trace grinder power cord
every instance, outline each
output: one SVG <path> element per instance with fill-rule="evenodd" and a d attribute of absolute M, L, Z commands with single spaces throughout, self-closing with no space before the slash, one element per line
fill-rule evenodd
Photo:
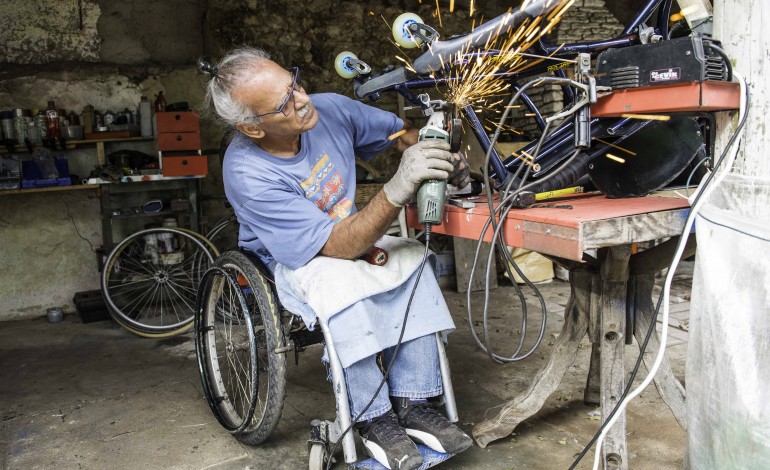
<path fill-rule="evenodd" d="M 434 113 L 430 101 L 426 99 L 424 112 L 430 116 L 427 125 L 420 130 L 417 143 L 404 151 L 396 174 L 385 184 L 383 189 L 389 202 L 395 206 L 400 207 L 409 202 L 416 191 L 420 223 L 425 223 L 425 249 L 405 311 L 399 336 L 391 359 L 385 367 L 382 378 L 371 399 L 357 416 L 351 420 L 351 424 L 343 431 L 328 454 L 332 457 L 342 439 L 369 409 L 388 379 L 389 373 L 397 357 L 402 344 L 411 305 L 428 257 L 432 224 L 440 224 L 446 197 L 447 179 L 454 173 L 460 180 L 458 186 L 462 187 L 469 183 L 469 177 L 456 171 L 460 163 L 464 163 L 467 170 L 467 163 L 462 157 L 457 164 L 452 162 L 452 156 L 446 152 L 451 150 L 449 134 L 446 130 L 442 112 Z M 332 461 L 331 457 L 327 462 L 326 469 L 330 468 Z M 450 155 L 450 159 L 445 159 L 446 155 Z"/>

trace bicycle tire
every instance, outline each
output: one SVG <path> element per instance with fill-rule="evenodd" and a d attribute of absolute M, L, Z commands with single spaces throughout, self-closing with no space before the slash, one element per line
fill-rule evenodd
<path fill-rule="evenodd" d="M 237 251 L 229 251 L 222 254 L 210 269 L 225 273 L 237 281 L 238 292 L 232 291 L 233 287 L 222 274 L 212 275 L 212 281 L 207 279 L 199 295 L 196 316 L 196 346 L 203 387 L 212 410 L 219 421 L 242 442 L 249 445 L 257 445 L 267 439 L 278 424 L 284 404 L 286 380 L 286 357 L 284 353 L 277 353 L 276 349 L 284 344 L 281 313 L 274 293 L 267 279 L 246 255 Z M 254 411 L 246 426 L 236 426 L 244 421 L 245 414 L 248 410 L 227 381 L 240 380 L 240 384 L 250 380 L 248 376 L 242 377 L 237 374 L 250 371 L 250 367 L 229 367 L 236 362 L 225 356 L 235 350 L 232 344 L 228 344 L 218 330 L 245 316 L 232 308 L 243 309 L 244 305 L 248 310 L 252 325 L 256 355 L 253 365 L 256 369 Z M 240 294 L 245 298 L 245 303 L 233 302 Z M 246 394 L 246 390 L 240 389 L 241 394 Z"/>
<path fill-rule="evenodd" d="M 235 277 L 226 270 L 218 266 L 212 266 L 204 275 L 196 304 L 195 329 L 195 341 L 197 362 L 202 385 L 208 404 L 219 423 L 231 433 L 238 433 L 244 430 L 251 420 L 255 410 L 258 387 L 257 376 L 256 340 L 253 325 L 244 294 Z M 245 377 L 239 375 L 233 380 L 224 380 L 233 378 L 228 374 L 222 374 L 223 369 L 220 358 L 237 370 L 240 364 L 240 372 L 245 373 Z M 231 313 L 224 317 L 215 313 L 221 308 L 227 308 Z M 249 363 L 247 367 L 242 366 L 244 359 Z M 220 301 L 228 305 L 219 305 Z"/>
<path fill-rule="evenodd" d="M 206 234 L 206 236 L 211 242 L 215 246 L 222 252 L 232 250 L 236 250 L 238 247 L 238 233 L 239 227 L 235 213 L 231 213 L 218 221 Z"/>
<path fill-rule="evenodd" d="M 154 228 L 136 232 L 119 243 L 108 256 L 101 274 L 101 289 L 109 311 L 116 322 L 130 331 L 141 336 L 157 338 L 171 336 L 185 332 L 192 326 L 195 310 L 195 302 L 199 283 L 203 273 L 213 262 L 216 251 L 204 237 L 192 231 L 176 228 Z M 166 245 L 166 249 L 158 250 L 159 239 Z"/>

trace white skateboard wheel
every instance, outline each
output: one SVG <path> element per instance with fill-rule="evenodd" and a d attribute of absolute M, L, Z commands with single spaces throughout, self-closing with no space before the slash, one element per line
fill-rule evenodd
<path fill-rule="evenodd" d="M 348 61 L 352 59 L 356 61 L 357 57 L 354 53 L 347 51 L 343 51 L 338 54 L 335 59 L 334 64 L 335 70 L 342 78 L 349 79 L 356 77 L 358 74 L 357 70 L 352 67 Z"/>
<path fill-rule="evenodd" d="M 400 46 L 406 48 L 417 48 L 422 42 L 422 40 L 412 35 L 408 28 L 410 24 L 417 23 L 423 23 L 422 19 L 417 15 L 413 13 L 403 13 L 394 20 L 392 27 L 392 31 L 395 42 Z"/>

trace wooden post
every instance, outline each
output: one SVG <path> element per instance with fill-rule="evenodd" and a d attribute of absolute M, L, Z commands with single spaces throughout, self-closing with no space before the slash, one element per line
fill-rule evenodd
<path fill-rule="evenodd" d="M 621 245 L 615 247 L 599 249 L 599 255 L 602 263 L 600 268 L 601 284 L 601 300 L 600 331 L 601 339 L 600 362 L 601 406 L 603 422 L 607 420 L 610 412 L 617 406 L 625 386 L 625 362 L 624 358 L 625 342 L 624 338 L 627 282 L 629 278 L 629 263 L 631 252 L 631 245 Z M 621 412 L 615 423 L 606 435 L 602 450 L 604 469 L 628 469 L 625 433 L 625 412 Z"/>
<path fill-rule="evenodd" d="M 734 172 L 747 176 L 755 176 L 770 177 L 770 160 L 766 156 L 767 149 L 770 148 L 770 133 L 766 126 L 767 117 L 770 112 L 770 89 L 767 84 L 770 76 L 770 61 L 767 56 L 770 49 L 770 33 L 767 26 L 770 22 L 770 3 L 765 0 L 714 0 L 714 23 L 713 34 L 714 38 L 721 41 L 724 49 L 731 60 L 734 69 L 746 78 L 751 95 L 751 109 L 747 119 L 742 145 L 733 168 Z M 738 124 L 738 114 L 719 113 L 716 153 L 719 156 Z"/>

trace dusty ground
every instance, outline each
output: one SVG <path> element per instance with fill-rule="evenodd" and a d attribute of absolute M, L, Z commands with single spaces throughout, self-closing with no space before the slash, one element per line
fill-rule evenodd
<path fill-rule="evenodd" d="M 61 323 L 49 324 L 44 318 L 0 323 L 0 410 L 0 467 L 9 469 L 78 468 L 278 469 L 306 468 L 306 443 L 311 418 L 333 418 L 334 406 L 331 390 L 320 362 L 321 348 L 316 346 L 301 354 L 298 367 L 291 360 L 288 369 L 288 391 L 280 425 L 269 441 L 258 447 L 243 446 L 219 426 L 208 408 L 200 389 L 191 334 L 162 341 L 139 338 L 107 322 L 85 324 L 72 312 Z M 585 340 L 574 363 L 540 412 L 522 423 L 512 435 L 483 448 L 475 447 L 438 467 L 449 469 L 566 469 L 599 426 L 599 419 L 582 400 L 591 345 Z M 448 349 L 462 427 L 468 430 L 497 407 L 524 390 L 547 361 L 553 342 L 561 330 L 563 310 L 569 294 L 568 283 L 557 281 L 540 286 L 549 312 L 545 339 L 535 353 L 525 361 L 504 365 L 493 364 L 472 340 L 466 318 L 465 295 L 447 291 L 446 297 L 458 329 L 451 335 Z M 629 406 L 627 430 L 629 469 L 682 468 L 686 436 L 654 389 L 648 389 Z M 683 381 L 686 351 L 691 263 L 683 263 L 674 292 L 668 352 L 675 375 Z M 509 355 L 517 335 L 519 314 L 510 307 L 517 302 L 511 285 L 502 285 L 492 294 L 493 345 Z M 629 366 L 637 356 L 636 344 L 625 350 Z M 530 337 L 537 328 L 538 317 L 530 317 Z M 577 468 L 590 468 L 592 453 Z M 482 295 L 472 295 L 473 305 L 480 305 Z"/>

